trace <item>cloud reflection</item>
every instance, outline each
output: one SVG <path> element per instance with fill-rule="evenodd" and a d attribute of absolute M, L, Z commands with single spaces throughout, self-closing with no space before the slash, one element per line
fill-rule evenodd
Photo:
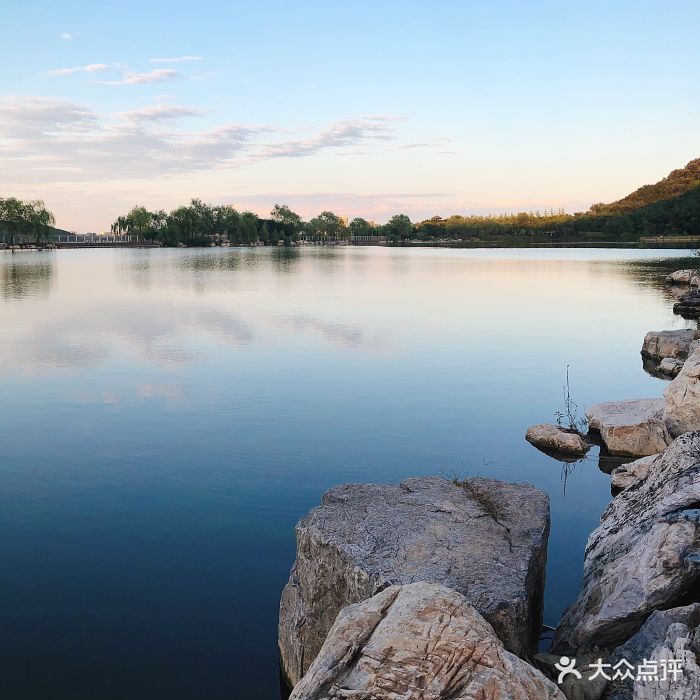
<path fill-rule="evenodd" d="M 199 357 L 199 350 L 191 347 L 192 338 L 204 335 L 218 342 L 236 347 L 250 344 L 254 338 L 254 327 L 235 313 L 210 307 L 180 305 L 170 302 L 150 300 L 147 307 L 111 301 L 108 306 L 96 305 L 68 314 L 56 321 L 39 323 L 10 340 L 6 346 L 11 365 L 32 366 L 81 367 L 95 364 L 127 351 L 147 360 L 171 364 L 190 362 Z"/>
<path fill-rule="evenodd" d="M 323 320 L 317 317 L 304 315 L 294 315 L 292 316 L 280 316 L 275 319 L 275 323 L 278 327 L 287 329 L 300 333 L 312 333 L 317 334 L 334 344 L 339 345 L 347 349 L 358 349 L 362 348 L 379 349 L 385 345 L 385 334 L 378 332 L 367 332 L 357 324 Z"/>

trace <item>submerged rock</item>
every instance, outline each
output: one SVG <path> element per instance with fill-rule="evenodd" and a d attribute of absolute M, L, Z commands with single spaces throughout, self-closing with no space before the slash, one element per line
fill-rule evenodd
<path fill-rule="evenodd" d="M 695 269 L 684 269 L 682 270 L 678 270 L 671 273 L 666 277 L 666 281 L 671 284 L 686 284 L 694 286 L 700 286 L 700 271 Z"/>
<path fill-rule="evenodd" d="M 295 688 L 289 700 L 330 700 L 334 698 L 351 698 L 358 700 L 471 700 L 478 698 L 493 700 L 565 700 L 558 688 L 539 671 L 505 649 L 493 629 L 464 597 L 455 591 L 438 584 L 419 582 L 400 586 L 392 586 L 364 601 L 344 608 L 337 617 L 318 655 L 301 682 Z"/>
<path fill-rule="evenodd" d="M 390 585 L 424 581 L 441 583 L 465 595 L 488 621 L 509 650 L 521 656 L 534 649 L 539 635 L 549 522 L 549 498 L 532 486 L 479 478 L 456 482 L 437 477 L 423 477 L 389 485 L 351 484 L 333 488 L 324 495 L 320 506 L 312 510 L 297 524 L 297 557 L 280 602 L 279 643 L 283 671 L 293 685 L 300 679 L 318 653 L 329 630 L 340 610 L 349 604 L 364 600 Z"/>
<path fill-rule="evenodd" d="M 700 429 L 700 349 L 696 349 L 686 361 L 678 376 L 664 389 L 665 405 L 664 417 L 670 433 L 675 436 L 691 431 Z"/>
<path fill-rule="evenodd" d="M 619 466 L 612 470 L 612 486 L 613 490 L 624 490 L 647 476 L 651 464 L 659 455 L 651 455 L 639 459 Z"/>
<path fill-rule="evenodd" d="M 689 329 L 680 329 L 678 330 L 650 331 L 645 335 L 641 351 L 644 356 L 660 361 L 666 358 L 679 358 L 683 359 L 687 358 L 690 351 L 690 346 L 700 335 L 697 330 Z"/>
<path fill-rule="evenodd" d="M 601 438 L 607 449 L 612 455 L 638 457 L 656 454 L 663 451 L 672 441 L 664 420 L 665 403 L 663 399 L 637 399 L 623 401 L 599 403 L 590 407 L 587 412 L 589 428 L 600 432 Z"/>
<path fill-rule="evenodd" d="M 567 609 L 557 630 L 556 645 L 559 650 L 581 652 L 596 646 L 611 648 L 623 642 L 638 630 L 651 612 L 678 604 L 699 579 L 700 570 L 700 433 L 694 432 L 678 437 L 665 452 L 650 463 L 647 476 L 620 493 L 603 513 L 599 527 L 590 535 L 586 549 L 582 589 L 575 603 Z"/>
<path fill-rule="evenodd" d="M 641 664 L 658 669 L 658 679 L 646 678 L 635 682 L 629 678 L 615 680 L 609 683 L 604 696 L 606 700 L 697 700 L 700 696 L 700 670 L 696 656 L 700 651 L 700 604 L 696 604 L 654 612 L 635 635 L 623 645 L 615 650 L 610 660 L 613 665 L 624 659 L 636 668 Z M 664 672 L 663 660 L 678 659 L 682 662 L 682 675 L 676 677 Z"/>
<path fill-rule="evenodd" d="M 525 436 L 527 441 L 546 452 L 578 458 L 583 457 L 591 447 L 578 432 L 566 430 L 556 425 L 548 424 L 538 424 L 528 428 Z"/>

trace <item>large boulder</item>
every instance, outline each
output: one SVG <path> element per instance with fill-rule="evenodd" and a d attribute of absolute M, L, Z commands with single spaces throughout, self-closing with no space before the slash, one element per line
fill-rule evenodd
<path fill-rule="evenodd" d="M 535 649 L 541 624 L 543 590 L 549 522 L 549 501 L 547 495 L 530 485 L 475 478 L 459 482 L 437 477 L 423 477 L 389 485 L 352 484 L 335 487 L 325 494 L 321 503 L 297 524 L 297 557 L 280 602 L 279 645 L 283 670 L 292 685 L 302 677 L 318 653 L 329 630 L 340 610 L 349 604 L 365 600 L 390 585 L 424 581 L 441 583 L 465 595 L 488 621 L 509 650 L 521 656 Z"/>
<path fill-rule="evenodd" d="M 689 329 L 681 329 L 677 330 L 651 331 L 645 335 L 641 351 L 644 356 L 660 361 L 666 358 L 677 358 L 684 359 L 688 357 L 690 345 L 700 336 L 697 330 Z"/>
<path fill-rule="evenodd" d="M 697 700 L 700 696 L 700 669 L 697 658 L 700 653 L 700 604 L 695 603 L 690 605 L 652 613 L 639 631 L 623 645 L 617 648 L 610 658 L 612 667 L 624 659 L 636 669 L 642 664 L 648 671 L 658 671 L 658 678 L 646 677 L 639 680 L 617 678 L 609 683 L 604 696 L 605 700 Z M 663 662 L 670 659 L 680 660 L 682 664 L 682 674 L 669 674 L 669 669 Z M 610 670 L 607 675 L 613 675 Z"/>
<path fill-rule="evenodd" d="M 294 689 L 289 700 L 330 700 L 336 698 L 359 700 L 473 700 L 480 697 L 495 700 L 564 700 L 564 696 L 554 683 L 533 667 L 505 649 L 493 629 L 460 593 L 438 584 L 418 582 L 401 586 L 392 586 L 365 601 L 345 607 L 337 617 L 319 653 L 301 682 Z"/>
<path fill-rule="evenodd" d="M 614 490 L 623 490 L 640 480 L 646 478 L 651 464 L 658 458 L 658 454 L 639 458 L 639 459 L 619 466 L 613 469 L 611 473 L 612 478 L 611 483 Z"/>
<path fill-rule="evenodd" d="M 683 270 L 678 270 L 671 273 L 666 277 L 666 281 L 671 284 L 687 284 L 693 286 L 700 286 L 700 271 L 696 269 L 681 269 Z"/>
<path fill-rule="evenodd" d="M 670 433 L 674 436 L 680 435 L 686 432 L 700 429 L 700 348 L 692 353 L 679 373 L 664 390 L 665 406 L 664 418 Z"/>
<path fill-rule="evenodd" d="M 525 436 L 527 441 L 549 454 L 580 458 L 588 452 L 590 446 L 578 432 L 567 430 L 556 425 L 548 424 L 538 424 L 528 428 Z"/>
<path fill-rule="evenodd" d="M 582 590 L 574 604 L 567 609 L 557 630 L 557 650 L 568 652 L 580 652 L 597 646 L 611 648 L 623 642 L 636 632 L 652 611 L 677 605 L 699 580 L 700 570 L 700 433 L 695 432 L 678 437 L 667 450 L 650 464 L 646 477 L 621 492 L 609 505 L 603 514 L 598 528 L 590 535 L 585 552 Z"/>
<path fill-rule="evenodd" d="M 665 404 L 663 399 L 637 399 L 623 401 L 599 403 L 590 407 L 587 412 L 589 429 L 599 431 L 601 438 L 607 449 L 611 454 L 619 456 L 638 457 L 656 454 L 663 451 L 670 443 L 672 439 L 664 421 Z"/>
<path fill-rule="evenodd" d="M 294 689 L 289 700 L 330 700 L 334 698 L 352 698 L 356 700 L 473 700 L 480 698 L 498 700 L 565 700 L 561 691 L 539 671 L 505 649 L 493 629 L 465 598 L 455 591 L 435 583 L 418 582 L 387 588 L 369 599 L 344 608 L 337 617 L 318 655 L 301 682 Z"/>

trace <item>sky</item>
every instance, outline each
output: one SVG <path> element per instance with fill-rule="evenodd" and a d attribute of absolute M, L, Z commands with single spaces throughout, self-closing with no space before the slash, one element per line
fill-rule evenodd
<path fill-rule="evenodd" d="M 107 230 L 114 219 L 137 204 L 169 210 L 195 197 L 266 215 L 275 203 L 286 203 L 307 218 L 329 209 L 349 218 L 361 216 L 381 223 L 399 211 L 416 220 L 439 215 L 554 209 L 582 212 L 595 202 L 612 201 L 700 156 L 700 53 L 697 49 L 700 4 L 696 0 L 555 2 L 360 0 L 351 3 L 306 1 L 95 2 L 28 0 L 3 3 L 0 45 L 0 195 L 44 200 L 61 227 L 81 232 Z"/>

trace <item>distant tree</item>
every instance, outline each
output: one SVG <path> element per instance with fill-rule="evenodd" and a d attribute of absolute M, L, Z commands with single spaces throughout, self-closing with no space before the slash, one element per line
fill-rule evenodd
<path fill-rule="evenodd" d="M 413 231 L 413 226 L 408 216 L 402 214 L 398 214 L 391 217 L 391 218 L 383 228 L 385 234 L 395 239 L 404 239 L 411 238 Z"/>
<path fill-rule="evenodd" d="M 345 232 L 345 226 L 343 220 L 331 211 L 325 211 L 307 223 L 307 228 L 312 234 L 334 238 L 339 237 Z"/>
<path fill-rule="evenodd" d="M 49 241 L 53 237 L 52 228 L 56 222 L 54 216 L 50 211 L 46 209 L 44 202 L 40 200 L 29 201 L 25 206 L 25 213 L 28 223 L 28 227 L 35 236 L 37 246 L 42 240 Z"/>
<path fill-rule="evenodd" d="M 53 214 L 47 210 L 43 201 L 37 200 L 25 202 L 13 197 L 8 198 L 0 198 L 0 229 L 4 230 L 9 236 L 11 245 L 16 243 L 16 236 L 21 234 L 28 235 L 34 235 L 37 245 L 42 239 L 49 240 L 52 234 L 52 227 L 55 222 Z"/>
<path fill-rule="evenodd" d="M 366 236 L 373 235 L 375 231 L 371 224 L 363 218 L 357 217 L 352 220 L 349 225 L 349 231 L 352 236 Z"/>
<path fill-rule="evenodd" d="M 295 233 L 301 230 L 303 223 L 301 216 L 294 212 L 286 205 L 275 204 L 270 215 L 271 219 L 279 223 L 289 225 Z"/>

